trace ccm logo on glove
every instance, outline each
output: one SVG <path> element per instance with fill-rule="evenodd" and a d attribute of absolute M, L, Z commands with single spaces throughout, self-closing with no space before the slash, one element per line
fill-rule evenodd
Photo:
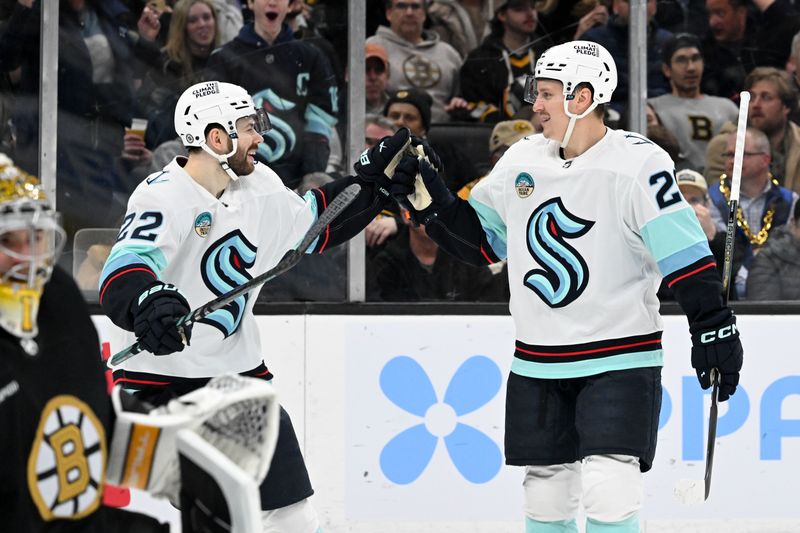
<path fill-rule="evenodd" d="M 727 325 L 715 331 L 709 331 L 705 332 L 700 335 L 700 342 L 703 344 L 707 344 L 717 342 L 738 334 L 738 331 L 735 323 L 733 324 Z"/>

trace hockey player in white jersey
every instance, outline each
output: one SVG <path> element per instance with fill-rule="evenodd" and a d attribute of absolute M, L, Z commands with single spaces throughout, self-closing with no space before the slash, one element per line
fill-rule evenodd
<path fill-rule="evenodd" d="M 254 156 L 270 123 L 264 110 L 255 108 L 251 96 L 239 86 L 212 81 L 191 86 L 176 103 L 175 127 L 190 155 L 176 158 L 161 171 L 148 176 L 133 192 L 116 242 L 100 276 L 100 302 L 104 311 L 117 325 L 131 332 L 128 341 L 137 340 L 147 350 L 114 370 L 114 383 L 139 392 L 136 396 L 157 406 L 206 384 L 210 378 L 228 372 L 270 380 L 272 376 L 266 367 L 252 310 L 257 295 L 252 291 L 196 323 L 193 328 L 178 329 L 176 319 L 273 267 L 287 251 L 295 247 L 329 202 L 350 183 L 359 182 L 362 188 L 357 199 L 326 228 L 308 252 L 318 253 L 359 233 L 389 201 L 389 181 L 385 169 L 392 169 L 411 140 L 405 128 L 364 153 L 356 167 L 356 176 L 339 179 L 301 197 L 285 187 L 279 177 L 269 168 L 255 164 Z M 313 533 L 318 531 L 318 519 L 307 499 L 313 492 L 290 419 L 281 408 L 280 432 L 272 464 L 261 488 L 261 502 L 264 513 L 264 532 Z"/>
<path fill-rule="evenodd" d="M 642 473 L 651 468 L 655 450 L 661 398 L 662 324 L 656 292 L 663 277 L 687 315 L 693 344 L 691 360 L 703 388 L 710 387 L 710 369 L 720 370 L 720 402 L 736 391 L 743 354 L 732 312 L 722 302 L 722 286 L 704 233 L 674 181 L 674 164 L 665 152 L 640 134 L 606 128 L 602 119 L 602 105 L 610 101 L 617 82 L 616 66 L 609 52 L 594 42 L 575 41 L 553 47 L 540 56 L 528 86 L 528 99 L 541 120 L 544 133 L 527 137 L 511 146 L 487 178 L 476 186 L 468 202 L 453 197 L 425 158 L 403 157 L 394 176 L 393 194 L 406 195 L 416 217 L 442 248 L 466 261 L 480 265 L 507 258 L 516 343 L 514 358 L 507 384 L 505 450 L 507 464 L 525 466 L 526 533 L 577 532 L 576 518 L 581 502 L 585 511 L 587 533 L 639 533 L 639 512 L 643 498 Z"/>

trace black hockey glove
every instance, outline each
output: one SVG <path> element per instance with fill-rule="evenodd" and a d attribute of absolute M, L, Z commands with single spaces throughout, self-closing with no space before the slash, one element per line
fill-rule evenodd
<path fill-rule="evenodd" d="M 411 136 L 411 145 L 419 155 L 424 155 L 430 165 L 438 172 L 443 174 L 444 168 L 443 163 L 439 156 L 425 139 L 415 136 Z M 419 154 L 419 150 L 418 147 L 422 147 L 422 154 Z"/>
<path fill-rule="evenodd" d="M 415 222 L 422 224 L 426 224 L 437 215 L 438 210 L 448 207 L 455 201 L 455 197 L 447 187 L 435 169 L 424 159 L 407 155 L 400 160 L 392 181 L 392 196 L 401 199 L 401 204 L 409 210 Z"/>
<path fill-rule="evenodd" d="M 134 331 L 138 341 L 144 349 L 156 355 L 164 355 L 184 350 L 184 344 L 188 345 L 191 335 L 191 326 L 182 328 L 182 333 L 176 325 L 177 320 L 188 314 L 191 310 L 187 301 L 174 285 L 156 282 L 145 290 L 134 305 L 133 313 L 134 317 Z"/>
<path fill-rule="evenodd" d="M 739 381 L 739 375 L 743 362 L 743 351 L 736 325 L 736 319 L 731 312 L 728 318 L 716 326 L 692 332 L 692 350 L 691 355 L 692 365 L 696 371 L 701 387 L 707 390 L 711 385 L 711 368 L 717 368 L 719 375 L 719 391 L 718 398 L 720 402 L 725 401 L 734 394 Z"/>
<path fill-rule="evenodd" d="M 410 145 L 410 131 L 406 128 L 402 128 L 393 135 L 382 138 L 375 146 L 364 151 L 361 155 L 359 161 L 354 164 L 354 169 L 357 175 L 366 182 L 374 183 L 379 194 L 386 199 L 390 198 L 391 179 L 397 165 L 404 153 Z"/>

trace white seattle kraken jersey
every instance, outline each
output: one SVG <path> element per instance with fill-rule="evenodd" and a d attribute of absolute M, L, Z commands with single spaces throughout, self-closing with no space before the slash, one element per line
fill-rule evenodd
<path fill-rule="evenodd" d="M 662 325 L 656 293 L 662 277 L 710 256 L 707 240 L 690 206 L 684 201 L 674 180 L 674 164 L 664 151 L 639 134 L 609 129 L 605 136 L 582 155 L 566 161 L 559 156 L 559 144 L 537 135 L 522 139 L 511 147 L 488 176 L 475 187 L 469 200 L 479 217 L 494 252 L 501 258 L 507 257 L 511 297 L 510 306 L 516 329 L 517 345 L 512 371 L 522 375 L 547 378 L 577 377 L 619 369 L 662 365 L 661 337 Z"/>
<path fill-rule="evenodd" d="M 307 201 L 285 187 L 277 175 L 264 165 L 256 165 L 254 173 L 231 182 L 219 200 L 193 180 L 175 159 L 160 172 L 152 174 L 136 188 L 129 200 L 127 213 L 122 225 L 119 238 L 107 260 L 101 280 L 110 273 L 129 264 L 147 264 L 161 280 L 175 285 L 194 309 L 273 267 L 287 251 L 297 245 L 317 216 L 312 194 Z M 182 377 L 209 377 L 225 372 L 244 372 L 257 368 L 263 359 L 258 332 L 252 310 L 258 292 L 254 291 L 193 325 L 191 344 L 178 353 L 162 356 L 144 352 L 122 364 L 124 370 Z M 125 341 L 129 344 L 136 340 L 131 332 Z"/>

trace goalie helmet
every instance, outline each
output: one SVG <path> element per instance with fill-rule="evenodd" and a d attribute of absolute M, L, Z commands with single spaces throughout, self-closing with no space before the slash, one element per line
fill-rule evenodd
<path fill-rule="evenodd" d="M 245 89 L 237 85 L 216 81 L 209 81 L 196 84 L 185 90 L 176 104 L 174 115 L 175 129 L 185 147 L 199 147 L 217 159 L 232 179 L 238 179 L 237 175 L 230 169 L 227 162 L 228 158 L 235 154 L 238 146 L 236 126 L 237 120 L 246 117 L 252 117 L 255 123 L 255 128 L 262 136 L 272 128 L 266 111 L 262 108 L 256 109 L 252 98 Z M 226 154 L 217 154 L 206 145 L 206 134 L 208 126 L 218 126 L 228 134 L 232 141 L 232 150 Z"/>
<path fill-rule="evenodd" d="M 56 214 L 46 199 L 38 180 L 15 166 L 9 158 L 0 153 L 0 327 L 17 337 L 30 340 L 37 335 L 37 315 L 44 286 L 49 279 L 65 240 L 65 232 L 59 225 Z"/>

